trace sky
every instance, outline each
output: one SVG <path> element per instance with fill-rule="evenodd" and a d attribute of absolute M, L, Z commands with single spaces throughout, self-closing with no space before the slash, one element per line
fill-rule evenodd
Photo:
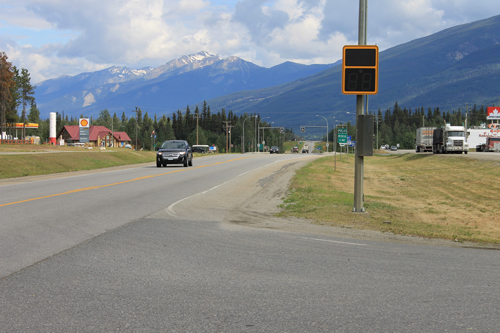
<path fill-rule="evenodd" d="M 329 64 L 341 59 L 342 46 L 357 44 L 359 7 L 359 0 L 239 0 L 13 0 L 0 0 L 0 52 L 5 52 L 10 62 L 18 68 L 25 68 L 30 72 L 32 84 L 64 75 L 72 75 L 100 70 L 113 66 L 125 66 L 130 68 L 157 67 L 181 56 L 206 51 L 223 57 L 236 56 L 264 67 L 271 67 L 287 61 L 305 64 Z M 500 0 L 368 0 L 368 44 L 377 44 L 381 51 L 400 44 L 435 33 L 450 27 L 500 15 Z"/>

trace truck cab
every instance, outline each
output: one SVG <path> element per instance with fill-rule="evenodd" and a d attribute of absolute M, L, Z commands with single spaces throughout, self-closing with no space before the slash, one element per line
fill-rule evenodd
<path fill-rule="evenodd" d="M 450 126 L 450 124 L 446 124 L 445 128 L 438 128 L 434 130 L 433 135 L 433 153 L 440 153 L 444 154 L 451 153 L 462 153 L 467 154 L 469 149 L 468 144 L 466 140 L 465 133 L 465 126 Z"/>

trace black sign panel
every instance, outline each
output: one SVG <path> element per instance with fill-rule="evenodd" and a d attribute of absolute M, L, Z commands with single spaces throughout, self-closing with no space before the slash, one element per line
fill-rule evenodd
<path fill-rule="evenodd" d="M 80 127 L 79 129 L 79 133 L 80 137 L 79 142 L 84 143 L 88 143 L 89 141 L 89 127 Z"/>

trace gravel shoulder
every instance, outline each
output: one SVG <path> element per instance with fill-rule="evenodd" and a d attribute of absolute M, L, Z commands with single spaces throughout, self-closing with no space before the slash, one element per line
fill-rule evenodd
<path fill-rule="evenodd" d="M 373 231 L 321 225 L 312 220 L 300 218 L 283 218 L 274 216 L 281 211 L 278 206 L 282 204 L 292 178 L 297 170 L 307 164 L 311 159 L 301 159 L 293 161 L 282 161 L 241 176 L 213 189 L 188 198 L 177 203 L 168 208 L 170 215 L 185 219 L 219 221 L 223 228 L 254 228 L 310 234 L 320 237 L 333 237 L 395 243 L 435 246 L 500 249 L 500 247 L 479 245 L 466 242 L 462 243 L 439 239 L 428 239 L 420 237 L 398 235 Z"/>

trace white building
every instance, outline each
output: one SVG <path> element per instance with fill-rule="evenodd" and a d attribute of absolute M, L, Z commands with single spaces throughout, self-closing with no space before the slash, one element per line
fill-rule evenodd
<path fill-rule="evenodd" d="M 486 137 L 490 136 L 493 137 L 500 137 L 500 128 L 488 128 L 484 127 L 484 128 L 475 129 L 471 128 L 467 129 L 467 141 L 469 145 L 470 146 L 468 147 L 473 149 L 477 146 L 486 143 Z"/>

